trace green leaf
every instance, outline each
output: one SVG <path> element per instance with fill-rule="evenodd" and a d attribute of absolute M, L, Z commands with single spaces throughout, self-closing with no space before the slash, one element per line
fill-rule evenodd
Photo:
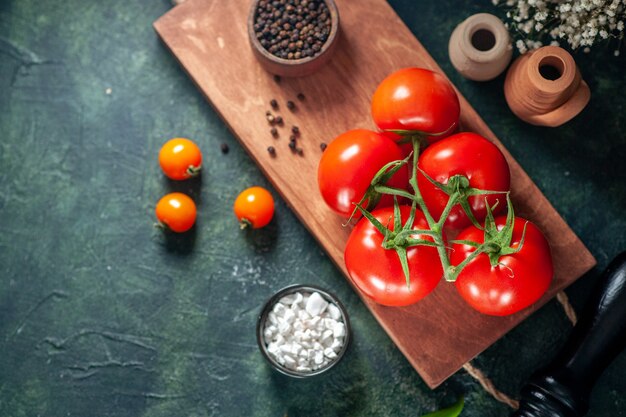
<path fill-rule="evenodd" d="M 433 242 L 428 240 L 422 239 L 407 238 L 406 241 L 406 247 L 411 247 L 420 245 L 423 246 L 437 247 L 440 246 Z"/>
<path fill-rule="evenodd" d="M 496 236 L 498 232 L 496 227 L 492 209 L 489 205 L 487 199 L 485 199 L 485 203 L 487 212 L 484 229 L 485 235 L 485 242 L 493 240 Z"/>
<path fill-rule="evenodd" d="M 415 221 L 416 209 L 416 203 L 414 200 L 412 203 L 409 217 L 406 222 L 403 228 L 403 231 L 407 231 L 412 229 L 414 221 Z"/>
<path fill-rule="evenodd" d="M 427 414 L 421 417 L 458 417 L 463 409 L 464 405 L 464 397 L 460 397 L 458 401 L 453 405 L 451 407 Z"/>
<path fill-rule="evenodd" d="M 483 229 L 482 225 L 478 222 L 473 213 L 470 205 L 469 202 L 466 197 L 465 197 L 461 199 L 459 203 L 467 217 L 471 221 L 474 226 L 481 230 Z"/>
<path fill-rule="evenodd" d="M 448 186 L 447 185 L 437 181 L 431 177 L 424 171 L 418 166 L 417 165 L 417 170 L 432 184 L 437 188 L 449 195 L 455 190 L 453 190 Z"/>
<path fill-rule="evenodd" d="M 400 247 L 398 247 L 395 249 L 398 255 L 403 270 L 404 276 L 405 274 L 407 288 L 411 289 L 410 288 L 410 277 L 408 261 L 406 248 Z"/>
<path fill-rule="evenodd" d="M 414 196 L 406 191 L 404 190 L 393 188 L 388 186 L 376 185 L 373 190 L 377 192 L 377 193 L 393 195 L 404 197 L 409 199 L 414 200 Z"/>
<path fill-rule="evenodd" d="M 361 212 L 364 217 L 368 219 L 381 234 L 385 237 L 386 237 L 389 232 L 389 230 L 381 223 L 370 213 L 366 210 L 362 208 L 359 204 L 356 204 L 357 209 Z"/>
<path fill-rule="evenodd" d="M 476 248 L 480 246 L 480 244 L 476 242 L 468 240 L 452 240 L 448 243 L 466 245 L 471 246 Z"/>
<path fill-rule="evenodd" d="M 402 230 L 401 213 L 399 204 L 396 197 L 394 195 L 394 230 L 395 232 L 399 232 Z"/>

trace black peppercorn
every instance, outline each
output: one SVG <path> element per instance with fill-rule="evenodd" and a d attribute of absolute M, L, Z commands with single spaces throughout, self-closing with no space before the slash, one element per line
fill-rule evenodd
<path fill-rule="evenodd" d="M 295 141 L 290 141 L 289 146 L 289 147 L 292 151 L 296 151 L 295 150 L 297 146 Z"/>
<path fill-rule="evenodd" d="M 305 96 L 303 93 L 298 93 L 297 96 L 298 100 L 303 101 L 304 101 L 306 97 Z"/>
<path fill-rule="evenodd" d="M 297 148 L 296 151 L 299 154 L 297 155 L 303 156 L 303 149 L 301 148 Z"/>
<path fill-rule="evenodd" d="M 283 124 L 283 120 L 281 116 L 277 116 L 275 119 L 275 123 L 281 125 Z"/>
<path fill-rule="evenodd" d="M 325 151 L 326 147 L 327 149 L 327 144 L 325 143 L 321 143 L 320 145 L 320 149 L 323 151 Z"/>
<path fill-rule="evenodd" d="M 296 125 L 292 126 L 292 129 L 291 129 L 294 134 L 294 135 L 298 135 L 300 131 L 299 130 L 298 126 L 294 126 Z"/>
<path fill-rule="evenodd" d="M 289 110 L 294 110 L 295 108 L 295 103 L 292 101 L 287 101 L 286 105 Z"/>
<path fill-rule="evenodd" d="M 278 137 L 278 131 L 274 126 L 270 131 L 273 137 Z"/>
<path fill-rule="evenodd" d="M 273 146 L 269 146 L 267 149 L 268 153 L 273 156 L 275 156 L 276 152 L 274 147 Z"/>
<path fill-rule="evenodd" d="M 277 109 L 278 108 L 278 104 L 277 100 L 273 99 L 270 101 L 270 105 L 271 105 L 273 109 Z"/>
<path fill-rule="evenodd" d="M 253 25 L 256 37 L 264 48 L 274 55 L 286 59 L 300 59 L 304 57 L 313 56 L 320 52 L 330 33 L 332 24 L 330 11 L 324 0 L 311 0 L 307 1 L 289 0 L 272 1 L 266 0 L 260 0 L 256 12 Z"/>
<path fill-rule="evenodd" d="M 223 154 L 227 154 L 229 152 L 229 148 L 228 144 L 225 143 L 221 143 L 220 146 L 221 151 Z"/>

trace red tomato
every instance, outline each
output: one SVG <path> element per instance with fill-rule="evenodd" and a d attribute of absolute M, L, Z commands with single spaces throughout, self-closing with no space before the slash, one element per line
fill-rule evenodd
<path fill-rule="evenodd" d="M 459 100 L 455 91 L 450 82 L 442 75 L 423 68 L 405 68 L 391 74 L 380 83 L 373 96 L 371 106 L 374 121 L 381 130 L 394 130 L 415 131 L 434 134 L 452 133 L 458 125 L 460 110 Z M 429 137 L 429 141 L 441 139 L 445 135 L 437 137 Z"/>
<path fill-rule="evenodd" d="M 482 313 L 497 316 L 510 315 L 527 307 L 539 300 L 549 287 L 553 276 L 553 266 L 548 242 L 538 228 L 533 224 L 516 216 L 513 231 L 511 247 L 518 248 L 525 224 L 526 228 L 523 245 L 519 252 L 499 257 L 498 266 L 492 267 L 487 254 L 480 254 L 463 269 L 455 283 L 457 289 L 462 298 L 472 307 Z M 454 244 L 450 260 L 453 265 L 458 265 L 476 249 L 470 245 Z M 480 243 L 484 243 L 484 232 L 473 225 L 458 234 L 457 240 L 468 240 Z M 506 224 L 506 216 L 501 216 L 495 219 L 499 231 Z"/>
<path fill-rule="evenodd" d="M 348 218 L 355 208 L 354 203 L 358 203 L 365 194 L 375 175 L 383 166 L 390 162 L 403 159 L 402 151 L 394 141 L 376 132 L 363 129 L 357 129 L 343 133 L 331 142 L 322 155 L 318 169 L 318 183 L 321 194 L 327 204 L 335 211 Z M 408 168 L 404 165 L 390 180 L 386 185 L 397 188 L 406 189 L 408 182 Z M 377 207 L 393 205 L 393 198 L 388 195 L 383 195 Z"/>
<path fill-rule="evenodd" d="M 407 249 L 407 253 L 410 276 L 410 287 L 407 287 L 406 280 L 398 255 L 395 250 L 389 250 L 381 247 L 383 236 L 372 224 L 368 219 L 362 218 L 353 230 L 346 245 L 344 257 L 347 269 L 354 285 L 377 303 L 389 306 L 405 306 L 415 303 L 430 293 L 438 284 L 443 274 L 443 270 L 435 247 L 425 246 L 415 246 Z M 373 216 L 383 224 L 393 230 L 394 211 L 392 206 L 372 211 Z M 417 210 L 413 229 L 428 230 L 428 225 L 422 212 Z M 402 224 L 408 219 L 411 207 L 402 205 L 401 210 Z M 421 235 L 415 235 L 414 238 L 431 239 Z"/>
<path fill-rule="evenodd" d="M 478 189 L 496 191 L 508 191 L 510 187 L 510 174 L 508 164 L 503 154 L 494 144 L 481 136 L 474 133 L 465 132 L 453 135 L 429 146 L 420 154 L 418 165 L 430 177 L 440 183 L 447 184 L 450 177 L 457 175 L 463 175 L 469 179 L 469 186 Z M 418 186 L 428 209 L 435 220 L 439 219 L 448 201 L 448 195 L 428 181 L 423 174 L 418 173 Z M 485 197 L 491 208 L 499 200 L 495 213 L 501 212 L 506 206 L 506 199 L 505 194 L 469 196 L 470 207 L 479 224 L 485 220 L 487 212 L 485 202 Z M 449 214 L 446 225 L 456 229 L 460 229 L 469 226 L 471 222 L 460 205 L 456 205 Z"/>

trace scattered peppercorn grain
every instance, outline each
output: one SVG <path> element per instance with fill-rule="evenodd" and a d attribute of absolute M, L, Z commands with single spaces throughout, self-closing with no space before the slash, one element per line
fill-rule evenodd
<path fill-rule="evenodd" d="M 295 151 L 297 146 L 295 141 L 290 141 L 289 146 L 289 148 L 293 151 Z"/>
<path fill-rule="evenodd" d="M 291 128 L 293 134 L 298 135 L 299 135 L 300 131 L 299 132 L 299 127 L 294 125 L 293 127 L 292 125 L 292 130 Z"/>
<path fill-rule="evenodd" d="M 266 118 L 269 123 L 272 124 L 275 122 L 276 118 L 271 114 L 266 114 Z"/>
<path fill-rule="evenodd" d="M 290 134 L 290 141 L 292 142 L 296 142 L 297 138 L 296 135 L 292 134 L 291 136 Z"/>
<path fill-rule="evenodd" d="M 229 151 L 229 146 L 225 143 L 221 143 L 220 146 L 221 151 L 223 154 L 227 154 Z"/>
<path fill-rule="evenodd" d="M 270 104 L 273 109 L 277 109 L 278 108 L 278 104 L 277 100 L 273 99 L 270 102 Z"/>
<path fill-rule="evenodd" d="M 294 110 L 295 108 L 296 107 L 294 102 L 290 100 L 291 101 L 287 101 L 286 105 L 289 110 Z"/>
<path fill-rule="evenodd" d="M 273 78 L 276 83 L 280 83 L 281 79 L 282 78 L 278 75 L 274 75 Z"/>
<path fill-rule="evenodd" d="M 297 148 L 296 151 L 299 156 L 303 156 L 303 149 L 301 148 Z"/>
<path fill-rule="evenodd" d="M 320 149 L 323 151 L 325 151 L 326 147 L 327 149 L 327 144 L 325 143 L 321 143 L 320 145 Z"/>
<path fill-rule="evenodd" d="M 297 99 L 301 101 L 304 101 L 306 98 L 304 94 L 302 93 L 298 93 L 297 95 Z"/>
<path fill-rule="evenodd" d="M 277 116 L 275 119 L 275 123 L 279 125 L 282 125 L 283 124 L 283 120 L 281 116 Z"/>
<path fill-rule="evenodd" d="M 278 131 L 274 126 L 270 131 L 273 137 L 278 137 Z"/>
<path fill-rule="evenodd" d="M 275 156 L 276 152 L 275 148 L 273 146 L 269 146 L 267 149 L 268 153 L 272 156 Z"/>

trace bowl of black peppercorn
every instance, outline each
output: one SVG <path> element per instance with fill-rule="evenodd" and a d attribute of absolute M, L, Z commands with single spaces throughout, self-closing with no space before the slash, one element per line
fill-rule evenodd
<path fill-rule="evenodd" d="M 340 29 L 338 10 L 333 0 L 254 0 L 252 4 L 248 18 L 248 33 L 251 46 L 255 56 L 265 70 L 273 74 L 288 77 L 297 77 L 311 74 L 316 71 L 330 60 L 337 47 Z"/>

